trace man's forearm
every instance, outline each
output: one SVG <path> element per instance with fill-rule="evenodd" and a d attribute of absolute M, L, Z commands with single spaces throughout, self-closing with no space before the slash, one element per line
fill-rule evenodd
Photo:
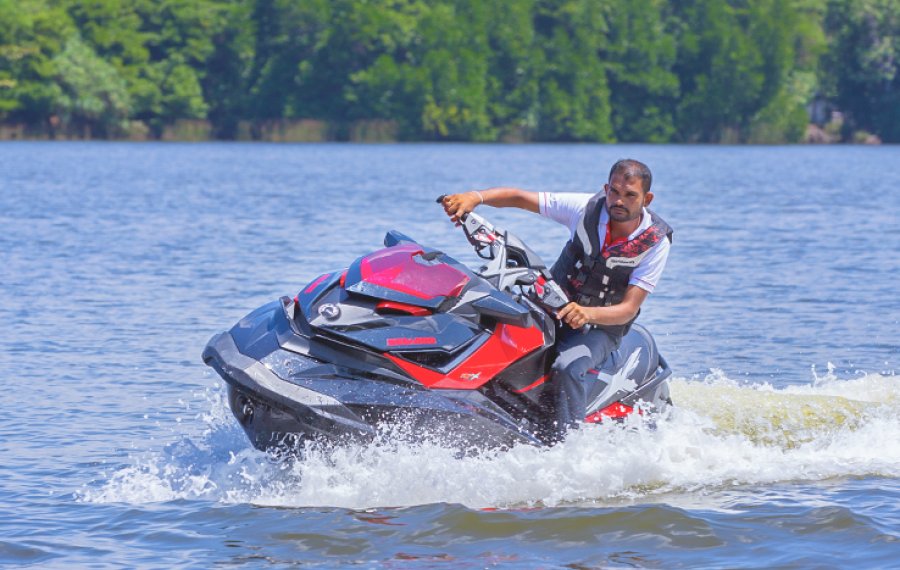
<path fill-rule="evenodd" d="M 496 207 L 514 207 L 537 213 L 539 212 L 539 208 L 538 193 L 524 190 L 512 187 L 495 187 L 484 190 L 478 191 L 483 198 L 485 204 Z"/>
<path fill-rule="evenodd" d="M 539 214 L 539 194 L 511 187 L 495 187 L 484 190 L 473 190 L 461 193 L 443 196 L 441 201 L 446 213 L 454 223 L 459 223 L 464 216 L 480 205 L 485 204 L 496 207 L 515 207 Z"/>
<path fill-rule="evenodd" d="M 637 315 L 637 311 L 631 307 L 621 304 L 605 307 L 587 307 L 589 323 L 599 325 L 620 325 L 627 324 Z"/>
<path fill-rule="evenodd" d="M 621 304 L 604 307 L 588 307 L 571 302 L 557 312 L 557 317 L 574 329 L 578 329 L 587 324 L 612 326 L 625 324 L 629 322 L 636 316 L 640 305 L 635 305 L 633 300 Z"/>
<path fill-rule="evenodd" d="M 588 307 L 572 302 L 558 312 L 557 316 L 562 319 L 573 328 L 577 329 L 586 324 L 605 325 L 613 326 L 626 324 L 636 317 L 643 301 L 647 298 L 648 292 L 640 287 L 630 284 L 621 303 L 605 307 Z"/>

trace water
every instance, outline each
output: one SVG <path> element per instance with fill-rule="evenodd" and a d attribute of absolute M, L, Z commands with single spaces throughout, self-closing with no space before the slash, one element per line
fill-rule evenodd
<path fill-rule="evenodd" d="M 4 143 L 0 150 L 0 380 L 0 565 L 131 567 L 291 566 L 420 568 L 553 567 L 897 567 L 900 559 L 900 294 L 900 148 L 773 147 L 163 144 Z M 299 461 L 273 459 L 252 449 L 226 409 L 221 382 L 198 358 L 207 339 L 259 304 L 295 291 L 312 278 L 379 246 L 385 230 L 395 228 L 469 262 L 468 246 L 432 201 L 442 193 L 502 184 L 561 191 L 595 191 L 612 161 L 628 155 L 647 161 L 655 171 L 656 208 L 677 230 L 667 273 L 641 315 L 675 371 L 673 415 L 657 430 L 593 426 L 552 450 L 521 449 L 460 459 L 440 448 L 391 445 L 390 441 Z M 554 259 L 567 230 L 521 212 L 484 209 L 491 219 L 521 235 L 544 259 Z"/>

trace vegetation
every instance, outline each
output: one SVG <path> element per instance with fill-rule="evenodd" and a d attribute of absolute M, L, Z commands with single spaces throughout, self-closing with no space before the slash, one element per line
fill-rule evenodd
<path fill-rule="evenodd" d="M 393 135 L 405 140 L 503 140 L 665 142 L 791 142 L 803 139 L 812 103 L 840 120 L 831 130 L 847 141 L 872 133 L 891 143 L 900 139 L 900 0 L 505 0 L 499 3 L 476 0 L 0 0 L 0 124 L 19 125 L 51 135 L 65 132 L 97 137 L 158 136 L 178 121 L 207 120 L 214 137 L 260 136 L 278 122 L 315 120 L 327 125 L 331 136 L 346 139 L 359 122 L 393 126 Z"/>

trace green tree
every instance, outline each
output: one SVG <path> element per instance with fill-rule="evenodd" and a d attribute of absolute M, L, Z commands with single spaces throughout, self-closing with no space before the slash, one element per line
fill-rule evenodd
<path fill-rule="evenodd" d="M 674 112 L 679 92 L 679 79 L 673 71 L 678 50 L 672 30 L 667 29 L 668 16 L 664 0 L 620 0 L 614 3 L 608 14 L 608 39 L 601 56 L 607 64 L 612 110 L 611 116 L 616 139 L 627 142 L 668 142 L 675 134 Z"/>
<path fill-rule="evenodd" d="M 815 84 L 813 73 L 803 73 L 802 63 L 797 60 L 796 49 L 802 45 L 813 47 L 801 23 L 801 13 L 802 5 L 790 0 L 759 0 L 748 3 L 746 11 L 748 34 L 761 54 L 762 62 L 763 83 L 760 90 L 758 108 L 751 117 L 743 137 L 744 141 L 771 143 L 796 142 L 803 136 L 808 120 L 806 104 L 814 94 Z M 809 10 L 804 10 L 804 16 L 810 16 Z"/>
<path fill-rule="evenodd" d="M 536 4 L 534 23 L 538 43 L 543 47 L 543 68 L 540 73 L 540 91 L 537 115 L 537 137 L 542 140 L 559 141 L 614 141 L 614 135 L 610 116 L 611 110 L 605 65 L 599 56 L 603 49 L 607 33 L 606 4 L 601 0 L 542 0 Z"/>
<path fill-rule="evenodd" d="M 734 9 L 727 2 L 720 0 L 688 0 L 676 6 L 676 14 L 680 30 L 678 59 L 675 69 L 680 79 L 683 94 L 677 110 L 678 137 L 685 141 L 716 142 L 730 139 L 736 142 L 736 134 L 754 112 L 765 80 L 761 70 L 762 60 L 761 54 L 741 26 Z"/>
<path fill-rule="evenodd" d="M 205 64 L 214 52 L 212 39 L 224 24 L 221 3 L 208 0 L 167 0 L 163 3 L 146 1 L 138 4 L 138 12 L 142 20 L 141 30 L 146 38 L 145 44 L 149 53 L 149 60 L 141 75 L 158 88 L 143 100 L 144 113 L 151 124 L 158 127 L 182 118 L 205 118 L 208 107 L 204 99 L 201 83 L 205 70 Z"/>
<path fill-rule="evenodd" d="M 825 87 L 837 105 L 848 114 L 847 126 L 851 129 L 858 128 L 879 134 L 885 141 L 900 142 L 900 3 L 895 0 L 831 0 L 829 5 L 824 27 L 832 40 L 823 65 Z"/>
<path fill-rule="evenodd" d="M 390 101 L 397 68 L 410 63 L 420 17 L 425 9 L 424 3 L 415 1 L 377 0 L 358 2 L 351 0 L 341 0 L 333 3 L 330 24 L 331 31 L 321 46 L 308 61 L 303 64 L 298 98 L 302 99 L 304 112 L 338 122 L 372 118 L 389 118 L 385 113 L 390 109 L 395 113 L 398 109 Z M 374 76 L 372 66 L 383 66 L 389 58 L 395 65 L 384 68 L 389 75 L 383 80 Z"/>
<path fill-rule="evenodd" d="M 489 116 L 494 129 L 501 134 L 505 133 L 516 138 L 531 138 L 537 130 L 540 99 L 540 74 L 544 66 L 544 56 L 532 23 L 535 11 L 535 0 L 510 0 L 506 2 L 487 3 L 488 62 L 486 93 Z"/>
<path fill-rule="evenodd" d="M 63 93 L 57 99 L 54 110 L 62 119 L 65 124 L 78 128 L 95 129 L 100 136 L 113 136 L 122 131 L 130 110 L 130 100 L 125 82 L 114 66 L 98 57 L 96 53 L 76 36 L 72 36 L 67 42 L 64 50 L 52 60 L 55 70 L 55 77 Z"/>
<path fill-rule="evenodd" d="M 477 0 L 458 0 L 433 7 L 420 22 L 424 47 L 421 60 L 425 104 L 422 110 L 422 130 L 427 138 L 462 140 L 492 140 L 495 136 L 487 111 L 487 26 L 485 6 Z"/>
<path fill-rule="evenodd" d="M 487 5 L 475 0 L 450 0 L 444 2 L 420 3 L 406 3 L 407 10 L 395 13 L 402 16 L 373 29 L 385 30 L 374 50 L 357 49 L 356 53 L 367 53 L 375 60 L 368 66 L 357 64 L 360 70 L 352 75 L 355 93 L 343 100 L 356 104 L 361 112 L 399 120 L 403 137 L 441 140 L 492 140 L 497 136 L 488 111 L 488 42 L 489 14 Z M 370 32 L 363 37 L 374 37 Z"/>
<path fill-rule="evenodd" d="M 679 56 L 675 69 L 681 81 L 683 97 L 676 112 L 680 138 L 689 141 L 718 142 L 740 142 L 753 139 L 753 133 L 772 142 L 798 137 L 798 119 L 802 119 L 801 109 L 792 93 L 799 85 L 791 80 L 795 46 L 798 42 L 796 9 L 790 0 L 690 0 L 675 5 L 679 32 Z"/>
<path fill-rule="evenodd" d="M 845 112 L 848 137 L 857 129 L 876 133 L 888 141 L 900 141 L 900 2 L 894 0 L 513 0 L 489 3 L 469 0 L 0 0 L 0 120 L 45 128 L 70 124 L 113 137 L 134 120 L 143 121 L 157 134 L 177 119 L 209 117 L 218 137 L 235 137 L 239 122 L 302 118 L 325 119 L 339 131 L 355 120 L 376 118 L 396 121 L 403 139 L 464 140 L 527 139 L 557 141 L 789 142 L 800 139 L 807 125 L 806 106 L 814 98 L 825 98 Z"/>
<path fill-rule="evenodd" d="M 0 0 L 0 120 L 26 123 L 31 125 L 46 124 L 53 115 L 63 94 L 55 79 L 55 68 L 53 60 L 64 48 L 67 38 L 76 32 L 75 27 L 64 10 L 51 7 L 43 0 Z"/>
<path fill-rule="evenodd" d="M 252 5 L 242 0 L 229 0 L 223 2 L 220 10 L 214 14 L 218 21 L 213 27 L 211 41 L 213 48 L 203 65 L 203 72 L 200 80 L 205 102 L 209 107 L 207 115 L 213 126 L 213 132 L 216 137 L 224 139 L 232 139 L 237 136 L 239 123 L 247 114 L 249 81 L 251 68 L 254 58 L 254 29 L 252 17 Z"/>
<path fill-rule="evenodd" d="M 200 83 L 206 61 L 213 52 L 214 26 L 222 21 L 218 17 L 219 3 L 209 0 L 168 0 L 161 2 L 150 0 L 94 0 L 87 2 L 71 0 L 66 7 L 89 46 L 102 58 L 113 65 L 125 80 L 132 105 L 132 118 L 144 121 L 158 134 L 165 125 L 181 118 L 204 118 L 207 108 Z"/>
<path fill-rule="evenodd" d="M 305 103 L 310 101 L 301 94 L 303 78 L 312 70 L 312 61 L 333 32 L 330 25 L 332 10 L 331 2 L 327 0 L 309 0 L 301 3 L 290 0 L 256 0 L 253 6 L 252 20 L 255 26 L 254 35 L 254 53 L 248 77 L 247 108 L 248 117 L 256 120 L 289 117 L 320 117 L 316 108 L 306 108 Z"/>

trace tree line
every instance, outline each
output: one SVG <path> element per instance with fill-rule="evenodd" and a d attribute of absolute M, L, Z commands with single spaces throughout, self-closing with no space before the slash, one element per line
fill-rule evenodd
<path fill-rule="evenodd" d="M 900 142 L 900 0 L 360 0 L 0 0 L 0 122 L 42 130 L 87 128 L 95 136 L 116 138 L 144 128 L 153 137 L 180 119 L 206 120 L 216 138 L 236 138 L 241 125 L 261 125 L 271 121 L 316 119 L 339 129 L 356 121 L 387 121 L 401 140 L 667 142 L 793 142 L 803 139 L 812 114 L 835 138 L 849 140 L 869 132 L 888 142 Z"/>

